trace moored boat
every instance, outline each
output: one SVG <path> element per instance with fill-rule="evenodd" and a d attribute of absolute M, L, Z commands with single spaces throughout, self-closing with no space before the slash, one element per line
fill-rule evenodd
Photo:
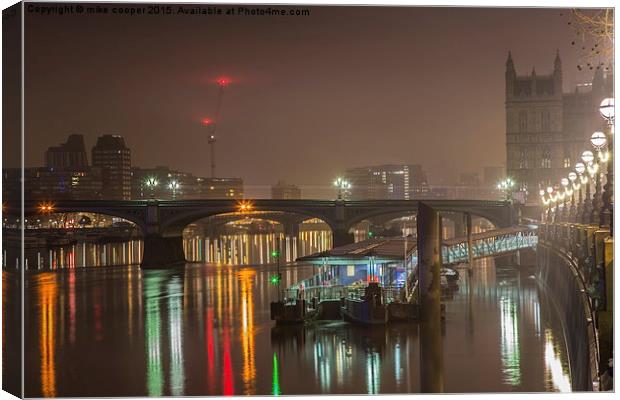
<path fill-rule="evenodd" d="M 346 321 L 371 325 L 378 324 L 384 324 L 388 321 L 387 316 L 386 307 L 383 303 L 381 289 L 376 282 L 371 282 L 365 289 L 364 294 L 360 299 L 348 297 L 343 299 L 343 303 L 341 310 L 343 317 Z"/>

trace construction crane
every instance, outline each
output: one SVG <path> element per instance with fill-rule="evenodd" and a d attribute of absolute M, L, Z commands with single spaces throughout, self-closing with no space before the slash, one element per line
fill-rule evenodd
<path fill-rule="evenodd" d="M 208 141 L 210 148 L 211 172 L 211 177 L 216 178 L 216 169 L 215 146 L 217 138 L 216 133 L 218 125 L 220 121 L 221 112 L 225 88 L 232 82 L 228 77 L 221 77 L 216 80 L 218 87 L 218 95 L 215 115 L 215 119 L 206 118 L 202 120 L 203 125 L 208 128 L 209 135 L 208 136 Z"/>

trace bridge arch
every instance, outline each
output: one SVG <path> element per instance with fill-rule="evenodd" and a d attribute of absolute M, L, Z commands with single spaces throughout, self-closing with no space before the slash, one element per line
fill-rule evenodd
<path fill-rule="evenodd" d="M 387 222 L 395 219 L 400 215 L 401 217 L 408 216 L 413 214 L 417 215 L 417 203 L 414 205 L 400 209 L 398 211 L 382 209 L 373 209 L 356 215 L 348 219 L 346 226 L 347 231 L 351 229 L 356 225 L 365 220 L 371 221 L 373 218 L 382 217 Z M 461 214 L 469 213 L 473 216 L 485 219 L 486 220 L 496 227 L 506 227 L 512 225 L 507 221 L 505 220 L 504 216 L 484 209 L 474 209 L 470 210 L 456 207 L 452 209 L 438 208 L 440 211 Z"/>
<path fill-rule="evenodd" d="M 176 236 L 181 235 L 186 226 L 197 221 L 212 217 L 228 215 L 238 215 L 238 219 L 242 219 L 246 216 L 252 217 L 255 214 L 259 220 L 258 214 L 248 213 L 239 213 L 238 205 L 215 208 L 209 208 L 189 210 L 185 212 L 178 212 L 174 213 L 168 212 L 160 213 L 161 222 L 160 227 L 160 231 L 163 236 Z M 337 224 L 324 213 L 311 210 L 283 207 L 253 207 L 253 212 L 263 212 L 284 213 L 283 218 L 275 217 L 265 218 L 283 224 L 290 223 L 290 219 L 294 219 L 296 224 L 300 224 L 304 221 L 310 219 L 318 219 L 325 222 L 333 232 Z"/>
<path fill-rule="evenodd" d="M 25 208 L 25 219 L 34 218 L 46 218 L 50 216 L 75 213 L 76 214 L 92 214 L 123 219 L 135 225 L 139 230 L 141 234 L 146 234 L 147 230 L 146 222 L 143 214 L 138 210 L 129 210 L 107 209 L 99 207 L 53 207 L 49 212 L 38 208 Z"/>

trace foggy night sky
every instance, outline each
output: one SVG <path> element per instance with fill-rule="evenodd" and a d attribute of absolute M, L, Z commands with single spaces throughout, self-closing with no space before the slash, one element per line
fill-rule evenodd
<path fill-rule="evenodd" d="M 386 163 L 420 163 L 425 168 L 432 184 L 456 182 L 459 172 L 482 172 L 482 166 L 505 165 L 504 71 L 507 54 L 511 49 L 518 75 L 529 74 L 535 65 L 538 76 L 551 73 L 557 47 L 562 59 L 565 92 L 592 78 L 590 72 L 577 72 L 579 51 L 569 43 L 574 39 L 564 10 L 554 9 L 516 9 L 380 7 L 311 7 L 311 17 L 237 16 L 40 16 L 26 13 L 26 132 L 26 166 L 42 166 L 44 150 L 65 141 L 69 133 L 85 134 L 88 156 L 97 136 L 106 133 L 122 135 L 132 152 L 132 166 L 147 167 L 161 165 L 209 177 L 209 152 L 205 131 L 199 120 L 214 115 L 217 89 L 212 80 L 223 73 L 235 80 L 225 94 L 216 152 L 218 176 L 243 177 L 246 197 L 265 196 L 279 178 L 302 187 L 302 197 L 317 197 L 334 191 L 328 188 L 332 179 L 349 167 Z M 5 167 L 12 161 L 5 157 Z"/>

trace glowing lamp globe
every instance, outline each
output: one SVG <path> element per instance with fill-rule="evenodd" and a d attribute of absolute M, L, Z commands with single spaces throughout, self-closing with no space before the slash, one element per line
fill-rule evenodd
<path fill-rule="evenodd" d="M 584 163 L 589 164 L 594 160 L 594 155 L 592 151 L 588 150 L 587 150 L 582 153 L 582 157 L 581 157 Z"/>
<path fill-rule="evenodd" d="M 607 143 L 607 138 L 606 136 L 603 132 L 597 131 L 592 134 L 590 141 L 593 147 L 598 150 L 605 146 Z"/>
<path fill-rule="evenodd" d="M 573 182 L 577 179 L 577 174 L 574 172 L 570 172 L 568 176 L 568 179 Z"/>
<path fill-rule="evenodd" d="M 545 194 L 545 190 L 544 189 L 540 189 L 539 193 L 542 198 Z"/>
<path fill-rule="evenodd" d="M 609 121 L 614 119 L 614 98 L 606 98 L 602 100 L 602 101 L 599 108 L 600 113 L 605 119 Z"/>
<path fill-rule="evenodd" d="M 569 182 L 570 181 L 566 178 L 562 178 L 561 181 L 562 186 L 566 187 L 567 185 L 568 187 Z"/>
<path fill-rule="evenodd" d="M 575 164 L 575 169 L 578 174 L 583 174 L 585 171 L 585 164 L 580 162 Z"/>
<path fill-rule="evenodd" d="M 547 188 L 547 192 L 548 194 L 552 194 L 554 189 L 552 189 L 554 188 L 550 186 L 548 187 Z"/>

